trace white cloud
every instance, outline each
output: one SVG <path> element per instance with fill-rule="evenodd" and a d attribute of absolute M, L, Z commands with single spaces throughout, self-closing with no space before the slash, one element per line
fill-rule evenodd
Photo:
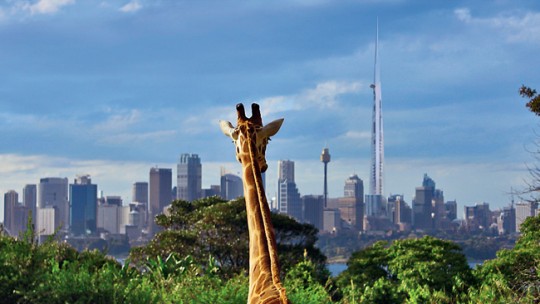
<path fill-rule="evenodd" d="M 25 4 L 24 9 L 28 10 L 32 14 L 53 14 L 59 11 L 63 7 L 67 5 L 74 4 L 76 0 L 39 0 L 32 4 Z"/>
<path fill-rule="evenodd" d="M 454 13 L 459 20 L 465 22 L 470 22 L 472 18 L 471 15 L 470 10 L 467 8 L 461 8 L 454 10 Z"/>
<path fill-rule="evenodd" d="M 107 110 L 110 114 L 106 121 L 99 124 L 95 126 L 95 131 L 106 131 L 111 132 L 123 130 L 140 122 L 141 120 L 141 112 L 136 109 L 131 109 L 129 110 L 122 110 L 112 113 L 111 114 L 112 110 Z"/>
<path fill-rule="evenodd" d="M 265 97 L 254 101 L 249 101 L 249 103 L 254 102 L 259 104 L 261 108 L 261 113 L 266 122 L 272 121 L 272 117 L 278 113 L 281 117 L 283 112 L 304 110 L 309 109 L 327 109 L 335 107 L 339 101 L 339 96 L 346 94 L 355 93 L 361 90 L 364 86 L 361 82 L 353 81 L 349 82 L 345 81 L 328 81 L 317 84 L 314 88 L 306 89 L 296 94 Z M 180 130 L 191 134 L 207 132 L 216 130 L 219 120 L 231 121 L 234 125 L 237 119 L 233 104 L 222 107 L 212 107 L 196 115 L 185 118 L 181 121 L 182 126 Z"/>
<path fill-rule="evenodd" d="M 465 23 L 477 26 L 483 26 L 495 29 L 504 35 L 509 42 L 527 42 L 540 43 L 540 13 L 529 11 L 525 12 L 521 11 L 514 11 L 507 13 L 502 13 L 496 16 L 483 18 L 473 16 L 469 8 L 460 8 L 453 11 L 457 19 Z"/>
<path fill-rule="evenodd" d="M 128 13 L 135 12 L 141 9 L 142 7 L 142 6 L 139 1 L 135 0 L 133 0 L 131 1 L 120 8 L 119 10 L 122 12 Z"/>
<path fill-rule="evenodd" d="M 361 82 L 333 81 L 329 81 L 317 84 L 315 88 L 305 90 L 297 94 L 281 96 L 272 96 L 261 99 L 258 103 L 261 104 L 263 115 L 269 115 L 267 114 L 289 111 L 297 111 L 312 108 L 324 109 L 327 108 L 332 108 L 337 104 L 339 95 L 359 92 L 364 87 Z"/>
<path fill-rule="evenodd" d="M 348 131 L 340 137 L 346 138 L 344 139 L 348 140 L 359 140 L 370 139 L 371 137 L 371 133 L 366 131 L 355 131 L 352 130 Z"/>
<path fill-rule="evenodd" d="M 7 21 L 7 16 L 5 10 L 2 8 L 0 8 L 0 23 L 5 21 L 6 19 Z"/>

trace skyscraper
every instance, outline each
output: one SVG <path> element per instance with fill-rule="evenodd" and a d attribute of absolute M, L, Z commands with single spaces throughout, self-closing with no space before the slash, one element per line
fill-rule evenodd
<path fill-rule="evenodd" d="M 528 217 L 535 216 L 536 209 L 538 209 L 538 203 L 536 202 L 520 202 L 516 204 L 515 205 L 515 215 L 516 219 L 515 221 L 516 229 L 517 231 L 521 231 L 521 226 L 522 224 Z"/>
<path fill-rule="evenodd" d="M 356 174 L 352 174 L 345 182 L 344 191 L 344 197 L 354 197 L 360 199 L 363 204 L 364 190 L 363 182 Z"/>
<path fill-rule="evenodd" d="M 363 230 L 364 206 L 364 192 L 363 181 L 355 174 L 349 177 L 345 182 L 344 189 L 344 196 L 338 200 L 338 206 L 340 213 L 341 219 L 351 227 L 359 230 Z"/>
<path fill-rule="evenodd" d="M 9 231 L 10 235 L 15 236 L 17 235 L 13 228 L 15 227 L 16 219 L 16 215 L 15 208 L 19 205 L 18 200 L 18 194 L 15 190 L 10 190 L 4 194 L 4 219 L 3 223 L 5 228 Z"/>
<path fill-rule="evenodd" d="M 237 198 L 243 196 L 243 184 L 242 179 L 238 176 L 230 173 L 226 173 L 221 175 L 220 184 L 220 193 L 222 198 L 226 200 L 232 200 Z"/>
<path fill-rule="evenodd" d="M 41 178 L 38 187 L 37 203 L 38 207 L 38 214 L 41 209 L 47 209 L 43 216 L 38 216 L 38 219 L 42 219 L 42 223 L 38 223 L 38 231 L 44 230 L 47 233 L 61 227 L 61 230 L 69 230 L 69 211 L 68 188 L 68 178 L 49 177 L 47 178 Z M 54 213 L 54 219 L 47 218 Z M 43 225 L 49 225 L 50 223 L 54 227 L 46 227 Z"/>
<path fill-rule="evenodd" d="M 309 223 L 316 227 L 321 232 L 323 228 L 323 215 L 324 205 L 323 196 L 317 195 L 306 195 L 301 198 L 302 199 L 303 215 L 304 222 Z"/>
<path fill-rule="evenodd" d="M 365 198 L 365 216 L 385 217 L 384 206 L 387 202 L 383 196 L 383 175 L 384 151 L 382 105 L 381 87 L 380 76 L 380 71 L 378 59 L 378 24 L 377 22 L 376 41 L 375 46 L 374 83 L 370 86 L 373 90 L 373 95 L 374 99 L 373 106 L 371 152 L 372 156 L 370 174 L 370 189 L 369 193 Z"/>
<path fill-rule="evenodd" d="M 71 232 L 75 235 L 82 235 L 95 234 L 97 231 L 97 185 L 91 183 L 91 179 L 89 175 L 76 176 L 74 183 L 69 185 L 69 194 L 71 206 L 70 226 Z"/>
<path fill-rule="evenodd" d="M 23 205 L 31 212 L 32 218 L 32 225 L 34 225 L 35 227 L 37 215 L 37 186 L 34 184 L 28 184 L 24 186 L 23 191 Z"/>
<path fill-rule="evenodd" d="M 139 219 L 141 227 L 147 227 L 148 215 L 148 207 L 149 191 L 149 187 L 148 182 L 134 182 L 132 189 L 132 202 L 138 203 L 137 208 L 138 213 L 139 211 Z"/>
<path fill-rule="evenodd" d="M 177 199 L 188 201 L 192 201 L 202 197 L 202 167 L 200 157 L 196 154 L 181 154 L 177 168 Z"/>
<path fill-rule="evenodd" d="M 132 201 L 135 202 L 141 203 L 147 206 L 148 202 L 148 187 L 149 187 L 147 182 L 135 182 L 132 187 Z"/>
<path fill-rule="evenodd" d="M 294 161 L 286 160 L 280 160 L 278 163 L 278 204 L 279 212 L 287 214 L 295 218 L 299 221 L 303 221 L 302 206 L 302 202 L 301 197 L 294 180 Z"/>
<path fill-rule="evenodd" d="M 422 186 L 420 187 L 416 187 L 415 196 L 413 201 L 412 216 L 412 222 L 415 229 L 430 229 L 434 228 L 434 218 L 435 214 L 433 212 L 432 204 L 434 189 L 432 186 Z"/>
<path fill-rule="evenodd" d="M 172 169 L 164 168 L 156 168 L 150 168 L 149 179 L 149 213 L 148 218 L 149 226 L 151 229 L 151 234 L 157 233 L 154 217 L 162 213 L 165 206 L 169 205 L 172 201 Z"/>
<path fill-rule="evenodd" d="M 378 59 L 378 22 L 377 27 L 375 49 L 374 81 L 371 87 L 373 89 L 374 99 L 373 111 L 372 134 L 372 139 L 371 143 L 372 149 L 372 159 L 370 177 L 370 195 L 383 195 L 383 175 L 384 153 L 383 121 L 382 110 L 381 82 L 380 81 L 380 71 Z"/>
<path fill-rule="evenodd" d="M 282 160 L 278 161 L 278 181 L 288 180 L 292 182 L 296 181 L 295 180 L 294 171 L 294 161 L 288 160 Z"/>

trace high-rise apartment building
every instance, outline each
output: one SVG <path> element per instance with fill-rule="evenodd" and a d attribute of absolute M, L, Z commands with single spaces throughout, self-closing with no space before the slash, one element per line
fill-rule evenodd
<path fill-rule="evenodd" d="M 38 187 L 37 199 L 38 213 L 40 212 L 40 209 L 47 209 L 46 215 L 38 216 L 38 219 L 44 219 L 45 216 L 50 217 L 52 211 L 50 209 L 54 210 L 54 220 L 48 219 L 46 221 L 47 225 L 53 223 L 54 227 L 43 227 L 44 223 L 38 223 L 38 227 L 50 232 L 60 227 L 62 231 L 67 231 L 69 228 L 69 211 L 68 188 L 68 178 L 48 177 L 46 178 L 41 178 Z"/>
<path fill-rule="evenodd" d="M 177 168 L 177 194 L 176 198 L 187 201 L 191 201 L 202 198 L 202 167 L 200 157 L 196 154 L 181 154 Z"/>
<path fill-rule="evenodd" d="M 91 179 L 89 175 L 81 175 L 76 177 L 74 183 L 69 185 L 69 194 L 71 206 L 70 226 L 71 232 L 75 235 L 89 235 L 96 234 L 97 230 L 97 185 L 91 183 Z"/>

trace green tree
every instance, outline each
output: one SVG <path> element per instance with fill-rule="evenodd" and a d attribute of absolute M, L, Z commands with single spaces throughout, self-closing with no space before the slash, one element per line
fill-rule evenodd
<path fill-rule="evenodd" d="M 417 239 L 396 240 L 390 246 L 385 242 L 378 242 L 371 246 L 352 255 L 348 263 L 348 269 L 341 274 L 338 279 L 338 284 L 344 292 L 346 301 L 353 303 L 357 301 L 363 303 L 400 303 L 404 302 L 417 303 L 435 302 L 440 303 L 454 303 L 462 300 L 468 288 L 474 284 L 474 278 L 460 247 L 452 242 L 427 236 Z"/>
<path fill-rule="evenodd" d="M 540 301 L 540 217 L 528 217 L 521 226 L 521 235 L 513 249 L 504 249 L 497 252 L 497 258 L 484 263 L 474 272 L 480 282 L 479 288 L 473 293 L 474 297 L 482 300 L 492 298 L 497 298 L 515 302 L 524 303 L 536 302 Z"/>
<path fill-rule="evenodd" d="M 317 281 L 318 273 L 317 265 L 312 262 L 307 256 L 307 251 L 304 255 L 304 260 L 290 268 L 286 275 L 284 284 L 287 291 L 289 300 L 293 303 L 301 304 L 302 303 L 317 303 L 321 304 L 326 303 L 332 303 L 332 299 L 324 285 Z"/>
<path fill-rule="evenodd" d="M 191 202 L 179 201 L 174 201 L 167 215 L 161 215 L 157 217 L 156 222 L 165 229 L 157 234 L 147 246 L 132 249 L 130 257 L 133 262 L 143 262 L 146 257 L 157 257 L 166 258 L 171 252 L 181 256 L 191 255 L 197 263 L 204 265 L 210 255 L 214 257 L 221 268 L 222 275 L 229 277 L 247 271 L 249 263 L 249 237 L 247 223 L 245 203 L 244 199 L 226 201 L 217 197 L 212 197 Z M 271 213 L 272 221 L 274 225 L 282 273 L 286 273 L 289 268 L 302 261 L 304 250 L 307 250 L 309 257 L 317 267 L 317 279 L 323 282 L 330 276 L 325 264 L 326 258 L 315 246 L 317 239 L 317 230 L 312 225 L 299 223 L 287 216 Z"/>
<path fill-rule="evenodd" d="M 340 274 L 338 278 L 338 281 L 340 285 L 346 288 L 350 285 L 358 287 L 363 287 L 371 285 L 381 278 L 386 279 L 390 274 L 388 271 L 388 265 L 389 259 L 387 247 L 388 243 L 384 241 L 379 241 L 374 244 L 362 250 L 353 253 L 347 263 L 347 269 Z"/>
<path fill-rule="evenodd" d="M 390 271 L 399 281 L 398 291 L 408 294 L 408 299 L 414 302 L 423 302 L 437 298 L 439 302 L 456 302 L 459 298 L 474 282 L 471 270 L 464 255 L 458 245 L 450 241 L 443 240 L 428 236 L 418 239 L 396 240 L 389 249 L 389 262 L 388 267 Z"/>

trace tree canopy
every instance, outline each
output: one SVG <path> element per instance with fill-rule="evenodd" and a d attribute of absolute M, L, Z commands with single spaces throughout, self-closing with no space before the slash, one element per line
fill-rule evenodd
<path fill-rule="evenodd" d="M 474 280 L 466 259 L 459 246 L 452 242 L 426 236 L 419 239 L 408 239 L 395 241 L 390 245 L 383 241 L 378 242 L 371 246 L 354 254 L 347 263 L 348 267 L 338 278 L 338 285 L 349 294 L 355 293 L 361 303 L 400 303 L 404 302 L 421 303 L 432 301 L 450 303 L 457 302 L 468 287 L 473 285 Z"/>
<path fill-rule="evenodd" d="M 146 257 L 160 256 L 164 258 L 173 253 L 182 256 L 191 255 L 197 262 L 205 263 L 211 255 L 220 266 L 224 275 L 229 276 L 247 271 L 249 266 L 249 238 L 245 202 L 243 198 L 230 201 L 226 201 L 217 197 L 212 197 L 189 202 L 179 200 L 173 201 L 171 207 L 168 212 L 157 217 L 155 222 L 165 229 L 158 233 L 147 246 L 132 249 L 130 256 L 133 262 L 144 261 Z M 329 275 L 325 264 L 326 258 L 315 245 L 318 231 L 315 227 L 309 224 L 300 223 L 285 215 L 272 213 L 271 218 L 274 226 L 281 268 L 284 274 L 289 268 L 303 260 L 304 250 L 306 250 L 311 261 L 317 265 L 318 280 L 326 280 Z"/>

